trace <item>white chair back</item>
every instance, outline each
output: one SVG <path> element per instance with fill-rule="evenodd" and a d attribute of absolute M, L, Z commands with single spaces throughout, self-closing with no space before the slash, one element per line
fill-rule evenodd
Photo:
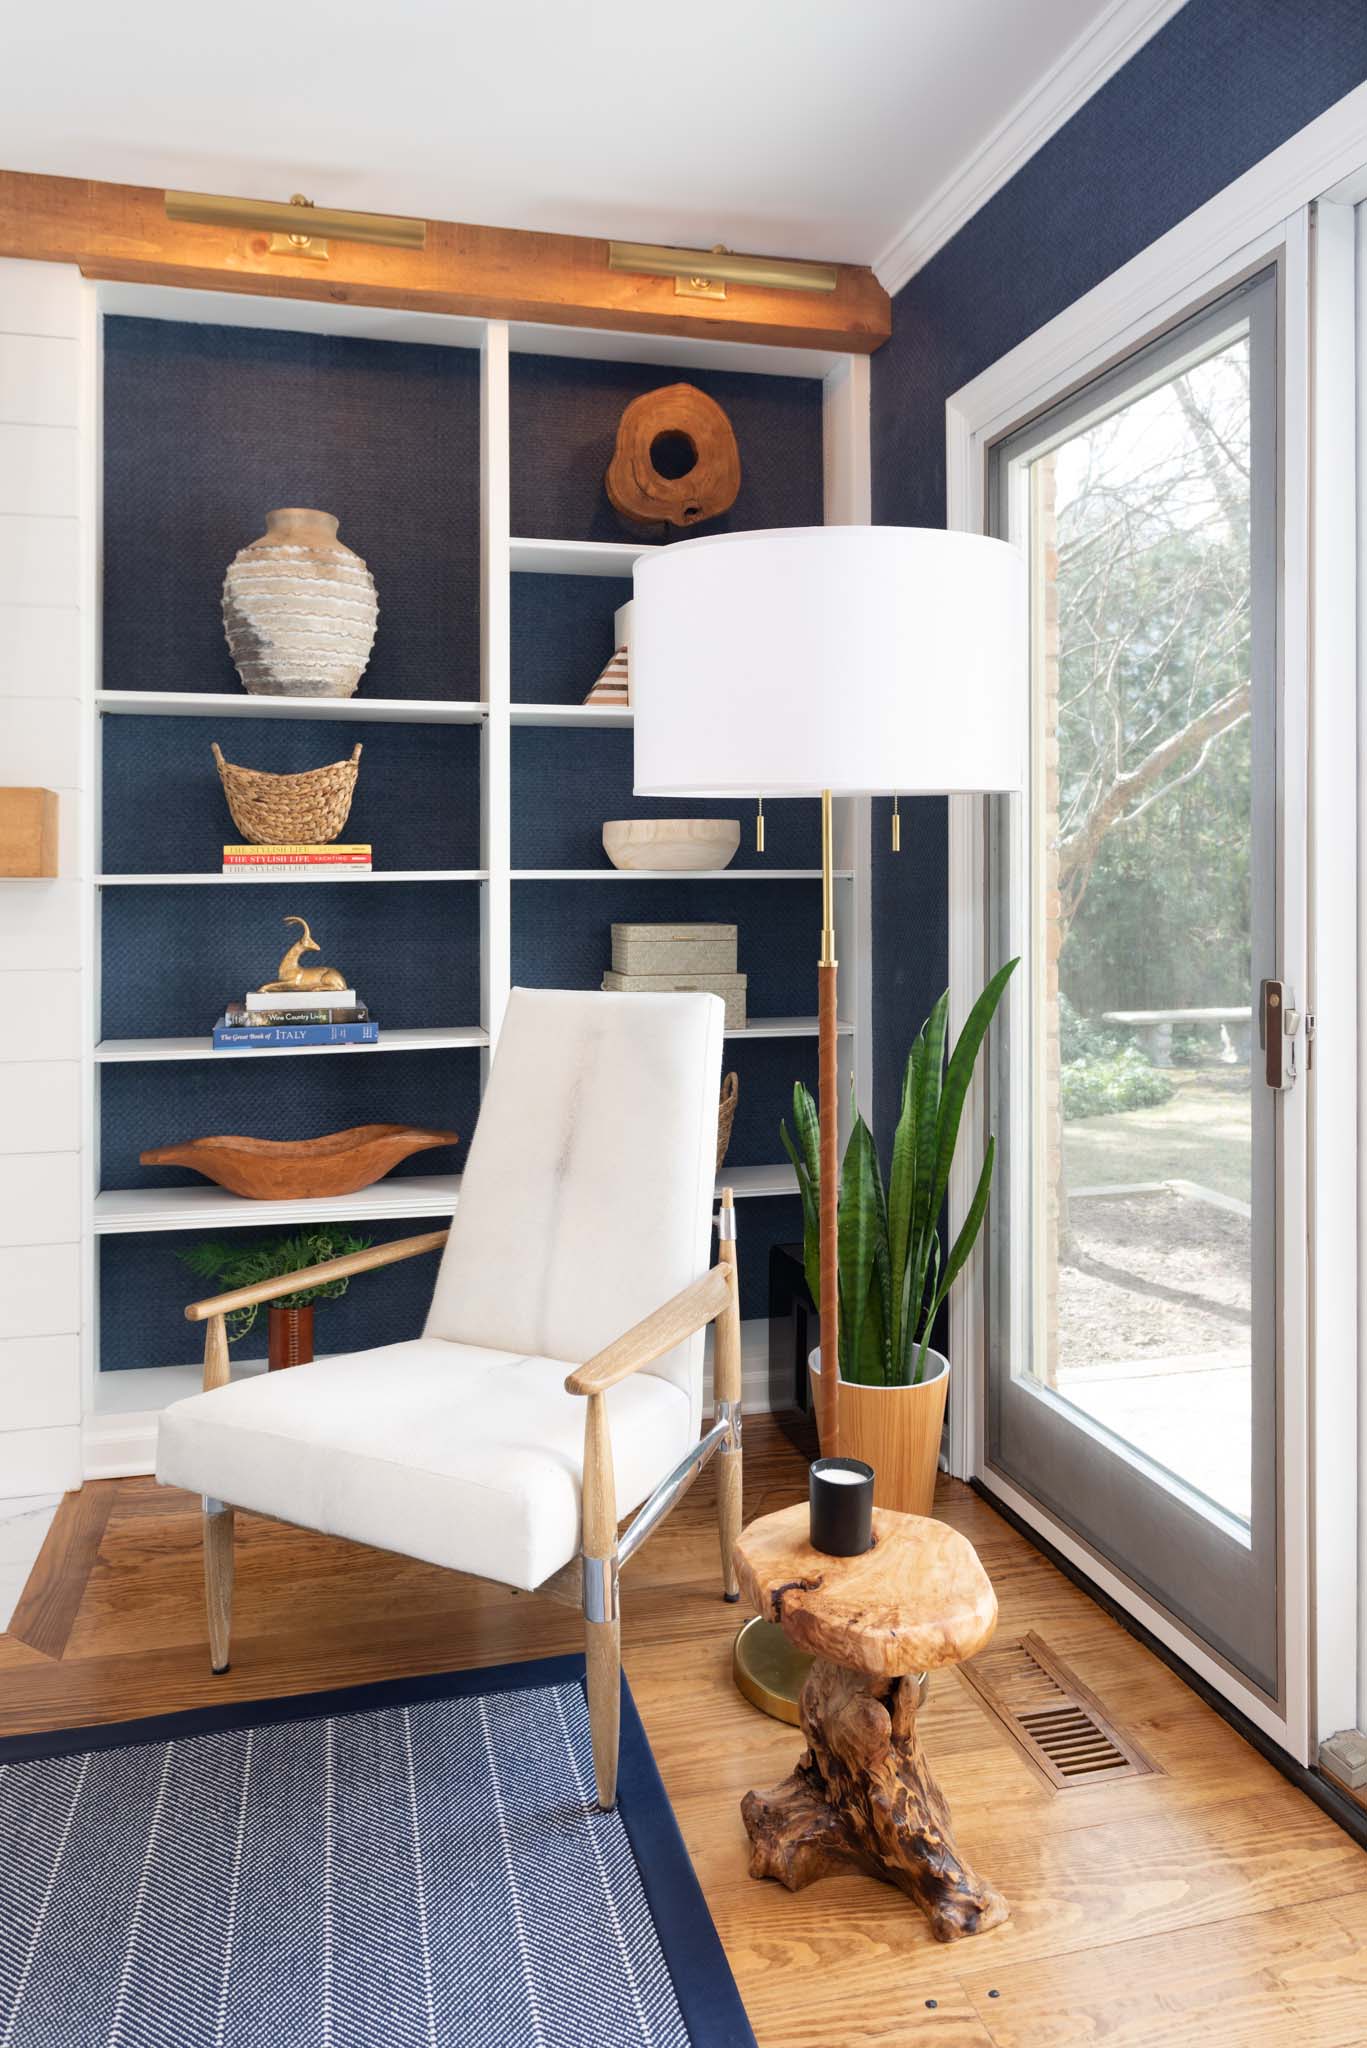
<path fill-rule="evenodd" d="M 580 1364 L 705 1271 L 709 1262 L 724 1011 L 720 998 L 701 994 L 647 995 L 516 989 L 511 994 L 427 1323 L 427 1335 Z M 696 1427 L 701 1405 L 703 1340 L 701 1334 L 650 1368 L 689 1393 Z"/>

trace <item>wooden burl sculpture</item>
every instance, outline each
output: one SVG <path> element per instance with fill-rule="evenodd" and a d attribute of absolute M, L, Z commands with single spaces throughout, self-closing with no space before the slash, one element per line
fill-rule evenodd
<path fill-rule="evenodd" d="M 303 953 L 321 951 L 311 934 L 308 924 L 301 916 L 285 916 L 285 924 L 299 926 L 303 935 L 287 952 L 280 962 L 276 980 L 262 984 L 259 993 L 276 993 L 290 991 L 344 990 L 347 984 L 343 975 L 333 967 L 303 967 L 300 963 Z"/>
<path fill-rule="evenodd" d="M 967 1866 L 954 1844 L 948 1806 L 930 1771 L 916 1728 L 921 1673 L 971 1657 L 988 1642 L 996 1625 L 997 1604 L 990 1582 L 969 1542 L 936 1520 L 874 1509 L 875 1546 L 860 1557 L 834 1557 L 813 1549 L 808 1540 L 809 1509 L 805 1502 L 762 1518 L 744 1531 L 734 1550 L 740 1585 L 762 1617 L 780 1623 L 792 1641 L 815 1657 L 800 1700 L 801 1726 L 810 1746 L 791 1775 L 770 1793 L 748 1792 L 741 1810 L 751 1841 L 750 1875 L 773 1878 L 795 1891 L 838 1869 L 858 1868 L 898 1886 L 922 1909 L 937 1940 L 985 1932 L 1010 1917 L 1006 1901 Z"/>
<path fill-rule="evenodd" d="M 661 532 L 664 526 L 686 527 L 717 517 L 731 508 L 740 490 L 741 466 L 735 434 L 723 408 L 696 387 L 681 383 L 644 393 L 627 405 L 619 423 L 614 451 L 605 479 L 607 494 L 615 510 L 634 531 Z M 669 464 L 670 475 L 658 465 L 670 443 L 680 459 Z"/>

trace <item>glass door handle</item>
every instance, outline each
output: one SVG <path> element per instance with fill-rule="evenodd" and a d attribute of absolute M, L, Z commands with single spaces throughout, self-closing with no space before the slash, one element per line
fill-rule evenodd
<path fill-rule="evenodd" d="M 1302 1020 L 1300 1011 L 1296 1008 L 1294 993 L 1279 980 L 1270 978 L 1262 980 L 1259 1015 L 1260 1045 L 1265 1057 L 1265 1078 L 1268 1086 L 1283 1091 L 1293 1086 L 1297 1077 L 1295 1042 Z"/>

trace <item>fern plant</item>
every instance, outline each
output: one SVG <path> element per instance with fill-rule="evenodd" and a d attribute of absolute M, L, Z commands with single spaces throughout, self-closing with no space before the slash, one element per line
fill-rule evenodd
<path fill-rule="evenodd" d="M 252 1242 L 205 1240 L 176 1253 L 177 1258 L 200 1278 L 216 1284 L 225 1292 L 247 1287 L 366 1249 L 372 1241 L 340 1230 L 323 1228 L 277 1239 Z M 257 1320 L 260 1307 L 300 1308 L 321 1300 L 337 1299 L 348 1291 L 349 1277 L 345 1276 L 289 1293 L 267 1304 L 255 1304 L 227 1313 L 226 1326 L 229 1343 L 237 1342 L 251 1331 Z"/>
<path fill-rule="evenodd" d="M 871 1131 L 856 1111 L 843 1162 L 838 1201 L 839 1339 L 841 1377 L 847 1381 L 891 1387 L 922 1383 L 934 1321 L 974 1246 L 986 1214 L 995 1160 L 995 1139 L 990 1136 L 968 1213 L 946 1257 L 941 1250 L 940 1223 L 969 1083 L 981 1047 L 1017 961 L 1013 958 L 994 974 L 978 998 L 946 1062 L 948 991 L 939 998 L 912 1046 L 905 1067 L 887 1186 Z M 797 1176 L 804 1216 L 804 1265 L 813 1303 L 820 1309 L 819 1209 L 820 1197 L 819 1127 L 816 1103 L 804 1085 L 796 1083 L 793 1098 L 794 1133 L 781 1124 L 782 1139 Z"/>

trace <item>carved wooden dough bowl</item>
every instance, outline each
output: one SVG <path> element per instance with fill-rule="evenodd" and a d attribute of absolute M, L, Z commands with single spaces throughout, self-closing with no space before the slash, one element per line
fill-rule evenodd
<path fill-rule="evenodd" d="M 353 1193 L 379 1180 L 401 1160 L 418 1152 L 458 1143 L 458 1133 L 392 1124 L 374 1124 L 351 1128 L 306 1141 L 277 1141 L 232 1135 L 207 1136 L 178 1145 L 143 1151 L 139 1156 L 143 1165 L 176 1165 L 193 1169 L 231 1192 L 252 1199 L 303 1199 Z"/>

